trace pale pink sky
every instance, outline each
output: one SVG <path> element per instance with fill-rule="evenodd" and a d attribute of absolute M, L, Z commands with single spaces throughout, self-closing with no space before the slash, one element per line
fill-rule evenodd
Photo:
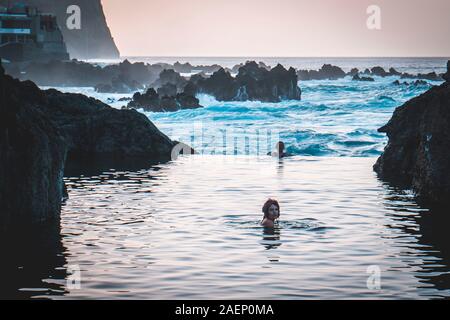
<path fill-rule="evenodd" d="M 126 0 L 102 0 L 109 25 L 122 56 L 280 56 L 284 57 L 295 56 L 450 56 L 450 0 Z M 366 26 L 367 15 L 366 8 L 373 4 L 380 6 L 382 17 L 382 29 L 378 31 L 369 30 Z"/>

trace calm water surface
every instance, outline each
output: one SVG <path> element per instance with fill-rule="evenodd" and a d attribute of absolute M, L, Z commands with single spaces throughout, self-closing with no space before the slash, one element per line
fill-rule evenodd
<path fill-rule="evenodd" d="M 327 299 L 367 298 L 441 298 L 450 296 L 448 238 L 425 222 L 431 213 L 416 204 L 410 194 L 393 189 L 378 181 L 371 168 L 376 158 L 356 158 L 296 157 L 279 161 L 269 157 L 193 156 L 147 169 L 131 172 L 109 170 L 97 175 L 76 175 L 66 178 L 70 198 L 63 207 L 60 232 L 49 233 L 24 246 L 33 253 L 15 253 L 14 261 L 10 296 L 48 298 L 234 299 L 322 298 Z M 259 226 L 261 206 L 268 197 L 276 197 L 281 202 L 281 221 L 275 230 L 265 230 Z M 381 290 L 369 290 L 367 286 L 368 266 L 378 266 L 381 271 Z M 81 272 L 81 289 L 71 289 L 66 281 L 78 267 Z"/>
<path fill-rule="evenodd" d="M 0 243 L 3 253 L 0 274 L 5 275 L 0 290 L 0 297 L 72 299 L 80 298 L 205 299 L 293 299 L 450 298 L 450 237 L 446 228 L 450 220 L 417 205 L 410 194 L 385 185 L 376 178 L 372 167 L 388 140 L 376 130 L 389 120 L 395 108 L 440 82 L 430 82 L 426 86 L 393 85 L 394 77 L 376 78 L 374 83 L 359 83 L 347 78 L 334 81 L 301 81 L 302 101 L 286 101 L 276 104 L 252 102 L 219 102 L 207 96 L 199 96 L 205 108 L 167 113 L 145 113 L 169 137 L 188 143 L 201 152 L 214 155 L 183 158 L 167 164 L 130 171 L 108 170 L 67 174 L 66 181 L 70 197 L 63 206 L 60 224 L 37 233 L 20 230 Z M 392 66 L 403 72 L 444 72 L 447 59 L 314 59 L 274 58 L 262 60 L 271 65 L 279 63 L 300 68 L 317 69 L 324 63 L 332 63 L 348 70 L 352 67 Z M 281 161 L 267 157 L 258 157 L 258 135 L 262 129 L 278 133 L 295 157 Z M 275 230 L 265 230 L 259 226 L 262 205 L 268 197 L 276 197 L 281 203 L 281 221 Z M 120 95 L 94 93 L 94 88 L 64 88 L 64 91 L 84 93 L 121 108 Z M 231 139 L 226 145 L 240 156 L 218 156 L 224 150 L 222 135 L 225 129 L 242 143 L 247 136 L 251 140 L 248 148 L 239 144 L 237 149 Z M 246 60 L 242 58 L 188 59 L 193 64 L 219 63 L 229 67 Z M 374 266 L 381 271 L 381 290 L 367 288 L 368 268 Z M 158 62 L 185 61 L 178 58 L 136 58 L 135 61 Z M 81 275 L 80 289 L 73 286 L 78 270 Z M 203 126 L 199 135 L 195 124 Z"/>

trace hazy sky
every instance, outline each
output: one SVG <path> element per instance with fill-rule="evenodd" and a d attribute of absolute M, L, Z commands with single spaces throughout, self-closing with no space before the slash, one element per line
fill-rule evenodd
<path fill-rule="evenodd" d="M 446 57 L 450 56 L 450 0 L 126 0 L 102 0 L 109 25 L 122 56 L 297 56 L 441 56 Z M 365 24 L 369 15 L 366 12 L 368 5 L 378 5 L 381 9 L 381 30 L 369 30 Z"/>

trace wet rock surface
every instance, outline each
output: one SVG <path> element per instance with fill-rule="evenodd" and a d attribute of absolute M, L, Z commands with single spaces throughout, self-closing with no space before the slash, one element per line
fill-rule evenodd
<path fill-rule="evenodd" d="M 425 93 L 409 101 L 402 106 L 396 109 L 390 121 L 378 131 L 388 134 L 389 142 L 383 154 L 378 160 L 374 167 L 380 178 L 396 185 L 413 189 L 417 195 L 422 201 L 438 206 L 450 203 L 450 84 L 448 80 L 443 85 L 433 87 Z"/>
<path fill-rule="evenodd" d="M 298 77 L 293 67 L 288 70 L 279 64 L 275 67 L 269 70 L 259 66 L 255 61 L 250 61 L 240 68 L 236 77 L 232 77 L 230 73 L 223 68 L 214 73 L 208 78 L 198 77 L 196 78 L 192 77 L 190 83 L 197 93 L 205 93 L 214 96 L 217 100 L 224 101 L 252 101 L 279 102 L 283 100 L 301 100 L 301 91 L 298 85 Z"/>
<path fill-rule="evenodd" d="M 30 81 L 22 82 L 4 74 L 3 67 L 0 71 L 0 173 L 0 205 L 1 209 L 0 220 L 6 224 L 17 222 L 28 223 L 36 223 L 58 218 L 64 190 L 63 178 L 65 167 L 71 165 L 87 166 L 95 162 L 108 161 L 110 168 L 117 166 L 126 167 L 129 162 L 153 163 L 170 160 L 172 149 L 176 144 L 162 133 L 143 115 L 134 110 L 116 110 L 97 100 L 78 94 L 62 93 L 54 89 L 43 91 Z"/>

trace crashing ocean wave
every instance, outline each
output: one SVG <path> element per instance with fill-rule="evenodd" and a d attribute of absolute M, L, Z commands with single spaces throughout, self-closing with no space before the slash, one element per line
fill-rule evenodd
<path fill-rule="evenodd" d="M 144 112 L 163 132 L 173 139 L 190 144 L 200 153 L 209 154 L 265 155 L 272 150 L 279 140 L 285 141 L 289 154 L 305 156 L 333 156 L 374 157 L 382 153 L 387 140 L 384 134 L 377 133 L 377 129 L 385 124 L 390 118 L 394 109 L 413 97 L 418 96 L 432 86 L 440 83 L 428 81 L 429 85 L 418 85 L 398 86 L 393 83 L 400 78 L 392 77 L 376 77 L 374 82 L 352 81 L 351 76 L 338 80 L 316 80 L 299 82 L 302 92 L 302 101 L 284 101 L 277 103 L 268 103 L 256 101 L 237 102 L 233 101 L 217 101 L 214 97 L 202 94 L 198 96 L 200 103 L 205 108 L 182 110 L 175 112 L 158 113 Z M 133 94 L 100 94 L 95 92 L 93 88 L 60 88 L 64 91 L 79 92 L 94 97 L 117 108 L 127 105 L 127 101 L 118 101 L 122 98 L 130 98 Z"/>

